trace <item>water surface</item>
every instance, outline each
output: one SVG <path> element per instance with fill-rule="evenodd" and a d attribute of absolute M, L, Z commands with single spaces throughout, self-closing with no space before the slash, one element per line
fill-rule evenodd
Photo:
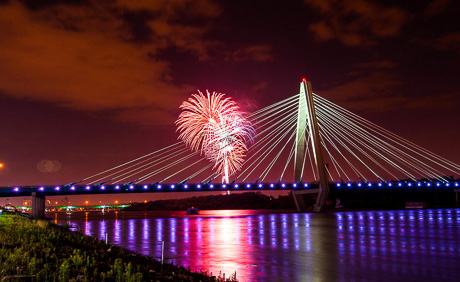
<path fill-rule="evenodd" d="M 318 214 L 246 210 L 218 211 L 201 211 L 199 216 L 187 216 L 182 212 L 138 212 L 80 213 L 52 215 L 56 223 L 76 225 L 82 233 L 104 239 L 107 232 L 109 241 L 139 253 L 155 257 L 161 257 L 161 242 L 165 241 L 165 258 L 177 265 L 189 266 L 195 270 L 207 270 L 215 275 L 235 273 L 239 281 L 392 281 L 456 281 L 460 275 L 460 209 L 455 209 L 433 210 L 375 211 L 339 212 Z"/>

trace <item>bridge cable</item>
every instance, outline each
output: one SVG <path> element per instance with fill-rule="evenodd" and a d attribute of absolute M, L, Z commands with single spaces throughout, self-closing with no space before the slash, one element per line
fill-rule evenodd
<path fill-rule="evenodd" d="M 136 173 L 139 173 L 148 169 L 155 166 L 170 160 L 171 159 L 177 156 L 186 152 L 187 148 L 183 147 L 185 148 L 181 149 L 172 155 L 164 156 L 146 164 L 139 166 L 139 165 L 144 162 L 137 163 L 139 164 L 134 164 L 130 166 L 115 172 L 105 176 L 104 177 L 97 180 L 94 182 L 97 182 L 103 179 L 106 179 L 115 175 L 119 174 L 119 175 L 111 179 L 112 182 L 116 181 L 117 179 L 121 178 L 127 174 L 131 174 L 129 176 L 119 180 L 117 181 L 122 181 L 126 179 L 131 177 L 136 174 L 135 171 L 139 171 Z M 126 170 L 137 166 L 138 166 L 138 167 L 124 173 L 120 173 Z M 168 153 L 173 149 L 165 151 L 165 153 Z M 147 166 L 147 168 L 145 169 L 141 169 L 145 167 Z M 164 153 L 160 154 L 161 155 Z"/>
<path fill-rule="evenodd" d="M 371 133 L 366 131 L 353 122 L 349 120 L 342 116 L 337 118 L 345 121 L 348 125 L 343 124 L 341 125 L 347 128 L 356 134 L 360 135 L 362 139 L 370 144 L 373 144 L 379 148 L 381 148 L 384 152 L 388 153 L 394 157 L 405 163 L 410 163 L 409 169 L 410 167 L 421 172 L 433 176 L 429 171 L 423 168 L 423 166 L 427 167 L 439 173 L 439 171 L 414 157 L 386 142 Z M 387 162 L 391 162 L 390 164 L 394 166 L 394 163 L 390 161 L 390 160 L 380 153 L 376 152 L 377 155 L 382 158 Z M 394 153 L 393 150 L 395 150 L 411 159 L 413 159 L 417 162 L 414 162 L 406 158 L 402 158 L 401 156 Z M 378 143 L 369 137 L 373 137 L 381 143 Z M 357 130 L 363 131 L 363 134 L 359 133 Z M 337 113 L 333 113 L 333 115 L 337 116 Z M 384 144 L 390 148 L 386 148 Z M 417 165 L 421 164 L 422 166 Z"/>
<path fill-rule="evenodd" d="M 293 138 L 292 146 L 287 160 L 286 161 L 284 168 L 280 177 L 281 181 L 283 177 L 288 165 L 289 165 L 291 159 L 294 154 L 295 148 L 295 142 Z"/>
<path fill-rule="evenodd" d="M 335 129 L 335 137 L 339 136 L 349 144 L 355 148 L 362 154 L 374 163 L 379 167 L 386 171 L 388 173 L 390 173 L 383 165 L 370 155 L 356 143 L 342 133 L 339 127 L 331 122 L 329 118 L 325 117 L 322 117 L 322 114 L 318 113 L 318 116 L 321 116 L 327 124 Z M 367 169 L 373 173 L 376 177 L 383 181 L 383 179 L 363 161 L 355 154 L 353 152 L 353 155 L 357 158 L 365 165 Z M 414 176 L 412 175 L 406 171 L 406 173 L 412 177 Z M 366 148 L 372 150 L 374 150 L 370 147 Z"/>
<path fill-rule="evenodd" d="M 147 154 L 143 156 L 130 161 L 117 166 L 112 168 L 96 174 L 83 179 L 83 181 L 94 177 L 113 170 L 118 168 L 136 161 L 146 157 L 162 151 L 167 149 L 181 144 L 183 142 L 178 142 L 173 144 L 158 150 L 151 153 Z"/>
<path fill-rule="evenodd" d="M 344 155 L 341 151 L 337 146 L 334 141 L 330 138 L 328 132 L 327 132 L 324 130 L 320 130 L 320 133 L 323 138 L 330 143 L 333 147 L 341 156 L 347 163 L 356 175 L 359 177 L 359 174 L 357 170 Z M 348 176 L 343 168 L 339 165 L 343 173 L 347 178 L 350 182 L 351 180 Z M 338 160 L 337 163 L 339 164 Z"/>
<path fill-rule="evenodd" d="M 273 159 L 267 167 L 262 173 L 260 177 L 262 180 L 263 181 L 264 181 L 267 175 L 273 166 L 276 161 L 277 161 L 279 157 L 286 147 L 290 140 L 294 137 L 295 133 L 295 131 L 294 129 L 291 135 L 285 143 L 281 150 L 278 153 Z M 272 148 L 269 153 L 282 141 L 283 138 L 287 136 L 288 132 L 287 130 L 284 135 L 277 141 L 277 143 L 272 146 Z"/>
<path fill-rule="evenodd" d="M 422 147 L 399 136 L 359 116 L 329 101 L 317 95 L 314 95 L 332 107 L 338 109 L 347 115 L 356 118 L 362 125 L 371 130 L 379 134 L 388 138 L 387 135 L 399 141 L 398 144 L 403 147 L 428 160 L 450 171 L 458 174 L 460 172 L 450 168 L 448 165 L 460 171 L 460 165 L 452 162 Z M 423 155 L 422 152 L 425 154 L 427 155 Z M 438 163 L 443 162 L 444 164 Z"/>
<path fill-rule="evenodd" d="M 395 157 L 401 161 L 405 163 L 411 163 L 411 166 L 415 167 L 417 170 L 421 170 L 422 172 L 429 173 L 429 172 L 425 170 L 421 167 L 417 165 L 418 164 L 410 161 L 410 160 L 402 158 L 401 156 L 394 153 L 393 152 L 392 148 L 396 149 L 401 153 L 408 156 L 413 157 L 391 145 L 387 143 L 375 136 L 368 132 L 364 134 L 359 133 L 355 128 L 356 128 L 356 125 L 352 123 L 347 124 L 340 123 L 342 127 L 347 128 L 353 134 L 358 134 L 354 136 L 357 138 L 362 138 L 363 144 L 367 142 L 371 145 L 373 144 L 382 150 L 387 153 Z M 376 155 L 383 159 L 391 165 L 393 166 L 397 166 L 395 163 L 386 157 L 381 153 L 373 149 L 371 149 Z M 381 143 L 379 144 L 368 136 L 371 136 L 381 141 Z M 387 148 L 381 145 L 384 144 L 388 145 L 391 148 Z M 420 161 L 418 161 L 424 165 L 427 165 Z M 357 129 L 362 130 L 361 128 L 357 128 Z"/>
<path fill-rule="evenodd" d="M 278 137 L 283 133 L 282 131 L 285 127 L 289 128 L 293 126 L 287 126 L 290 124 L 294 124 L 295 120 L 295 114 L 294 116 L 290 118 L 290 119 L 283 123 L 283 125 L 274 130 L 265 137 L 262 139 L 264 139 L 268 136 L 276 135 L 274 137 L 280 138 Z M 253 162 L 244 170 L 239 174 L 239 177 L 243 175 L 251 166 L 254 166 L 254 169 L 250 171 L 250 173 L 245 177 L 243 181 L 247 179 L 258 166 L 259 166 L 261 162 L 256 162 L 264 155 L 259 155 L 254 162 Z M 250 158 L 248 158 L 248 161 L 259 154 L 260 151 L 264 149 L 267 145 L 271 145 L 269 144 L 271 143 L 267 143 L 262 146 L 259 150 L 252 154 Z M 268 153 L 265 153 L 265 157 L 261 160 L 264 160 L 268 155 Z M 273 141 L 271 144 L 272 144 L 269 148 L 273 146 Z M 284 131 L 287 132 L 287 130 Z"/>

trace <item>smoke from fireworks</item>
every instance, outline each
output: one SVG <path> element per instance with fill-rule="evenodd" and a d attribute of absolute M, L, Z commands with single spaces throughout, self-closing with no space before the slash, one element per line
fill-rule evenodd
<path fill-rule="evenodd" d="M 247 143 L 251 142 L 255 132 L 251 124 L 243 115 L 236 103 L 229 98 L 224 98 L 225 94 L 206 91 L 206 96 L 198 90 L 198 94 L 194 94 L 180 106 L 182 110 L 176 123 L 178 127 L 177 130 L 181 132 L 179 138 L 183 140 L 185 144 L 195 151 L 205 155 L 208 160 L 215 163 L 214 167 L 222 176 L 225 183 L 229 183 L 229 176 L 240 169 L 243 163 L 247 150 Z"/>

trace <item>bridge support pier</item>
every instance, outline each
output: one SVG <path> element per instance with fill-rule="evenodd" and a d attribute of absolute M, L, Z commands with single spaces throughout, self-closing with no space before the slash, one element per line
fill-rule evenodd
<path fill-rule="evenodd" d="M 32 192 L 32 217 L 36 219 L 44 219 L 45 217 L 45 195 L 41 194 L 37 194 L 36 192 Z"/>
<path fill-rule="evenodd" d="M 292 192 L 292 196 L 293 196 L 297 211 L 300 212 L 304 212 L 308 211 L 308 206 L 306 205 L 304 195 L 307 194 L 317 194 L 319 191 L 319 189 L 311 189 L 307 190 L 293 190 Z"/>
<path fill-rule="evenodd" d="M 307 207 L 305 203 L 305 201 L 303 197 L 304 194 L 299 192 L 302 192 L 300 191 L 292 191 L 292 196 L 293 196 L 297 211 L 300 212 L 305 212 L 307 211 Z"/>

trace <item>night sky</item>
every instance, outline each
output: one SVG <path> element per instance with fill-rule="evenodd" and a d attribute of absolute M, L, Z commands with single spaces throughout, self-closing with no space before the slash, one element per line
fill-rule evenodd
<path fill-rule="evenodd" d="M 151 1 L 146 0 L 92 1 L 77 0 L 17 1 L 0 0 L 0 160 L 4 165 L 0 170 L 0 186 L 58 184 L 69 183 L 172 144 L 178 137 L 174 123 L 179 113 L 179 105 L 198 89 L 222 92 L 234 98 L 246 112 L 250 112 L 298 93 L 301 78 L 306 77 L 312 84 L 314 92 L 456 163 L 460 163 L 459 130 L 460 86 L 459 82 L 460 28 L 460 6 L 458 1 L 441 0 L 427 1 L 315 0 L 295 1 L 223 1 L 197 0 Z"/>

